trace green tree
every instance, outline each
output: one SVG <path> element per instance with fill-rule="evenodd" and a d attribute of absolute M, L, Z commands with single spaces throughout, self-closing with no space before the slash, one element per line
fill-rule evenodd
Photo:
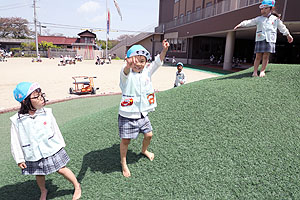
<path fill-rule="evenodd" d="M 55 45 L 54 46 L 52 42 L 41 41 L 39 44 L 39 48 L 42 50 L 46 50 L 46 52 L 49 48 L 53 48 L 56 49 L 61 48 Z"/>
<path fill-rule="evenodd" d="M 21 49 L 24 50 L 29 50 L 33 51 L 37 49 L 36 48 L 35 42 L 31 42 L 29 43 L 21 43 Z"/>
<path fill-rule="evenodd" d="M 96 42 L 98 46 L 105 50 L 106 48 L 106 41 L 104 40 L 97 40 L 96 38 Z M 111 49 L 112 48 L 120 42 L 117 40 L 108 40 L 108 49 Z"/>

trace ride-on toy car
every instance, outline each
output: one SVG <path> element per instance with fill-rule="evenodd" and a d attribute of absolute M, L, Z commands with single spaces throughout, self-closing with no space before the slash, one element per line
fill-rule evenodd
<path fill-rule="evenodd" d="M 99 90 L 99 88 L 95 88 L 94 85 L 94 78 L 96 78 L 97 77 L 79 76 L 76 76 L 72 77 L 74 80 L 73 85 L 74 83 L 74 88 L 69 88 L 69 93 L 71 94 L 75 94 L 79 95 L 84 94 L 96 94 L 96 90 Z"/>

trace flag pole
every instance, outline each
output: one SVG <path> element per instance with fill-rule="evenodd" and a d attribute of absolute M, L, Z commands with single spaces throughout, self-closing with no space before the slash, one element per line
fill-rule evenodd
<path fill-rule="evenodd" d="M 106 31 L 106 49 L 105 58 L 107 61 L 108 56 L 107 58 L 108 44 L 108 5 L 107 0 L 106 1 L 106 24 L 107 22 L 106 26 L 107 30 Z"/>
<path fill-rule="evenodd" d="M 36 7 L 36 0 L 33 0 L 34 12 L 34 20 L 35 32 L 35 36 L 36 50 L 36 57 L 38 57 L 39 52 L 38 45 L 38 41 L 37 26 L 37 22 Z"/>

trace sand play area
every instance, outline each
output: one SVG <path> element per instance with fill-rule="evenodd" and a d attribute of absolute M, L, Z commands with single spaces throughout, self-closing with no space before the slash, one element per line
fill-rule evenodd
<path fill-rule="evenodd" d="M 91 60 L 85 60 L 74 65 L 58 66 L 59 59 L 53 59 L 43 58 L 41 63 L 35 63 L 31 62 L 31 58 L 9 58 L 7 62 L 0 62 L 1 73 L 0 86 L 0 112 L 12 109 L 18 107 L 19 103 L 13 98 L 13 90 L 19 82 L 25 81 L 32 82 L 38 82 L 43 90 L 46 94 L 46 99 L 51 102 L 59 100 L 63 100 L 73 98 L 80 98 L 92 95 L 90 94 L 80 96 L 73 94 L 69 94 L 69 88 L 74 86 L 72 76 L 95 76 L 98 78 L 94 79 L 95 87 L 100 87 L 97 91 L 96 95 L 106 95 L 120 93 L 121 91 L 119 87 L 120 70 L 125 63 L 123 60 L 113 60 L 111 64 L 100 65 L 95 65 L 95 61 Z M 175 79 L 176 67 L 167 66 L 163 66 L 154 74 L 152 78 L 154 89 L 158 91 L 163 91 L 173 88 L 174 81 Z M 215 74 L 201 72 L 189 69 L 184 69 L 187 79 L 187 83 L 216 76 Z"/>

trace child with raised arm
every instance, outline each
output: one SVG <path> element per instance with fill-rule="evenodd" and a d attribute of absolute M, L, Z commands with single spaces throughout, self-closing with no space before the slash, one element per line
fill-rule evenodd
<path fill-rule="evenodd" d="M 70 182 L 71 182 L 75 188 L 72 200 L 79 199 L 81 196 L 81 189 L 80 185 L 72 171 L 65 166 L 70 160 L 65 150 L 64 151 L 65 144 L 64 140 L 50 108 L 44 108 L 45 104 L 45 95 L 42 91 L 38 83 L 22 82 L 16 86 L 13 92 L 15 99 L 21 103 L 20 110 L 10 118 L 12 123 L 11 126 L 11 149 L 14 160 L 22 170 L 22 175 L 36 175 L 36 180 L 41 192 L 40 200 L 46 200 L 48 191 L 45 186 L 45 176 L 54 172 L 57 172 L 66 178 Z"/>
<path fill-rule="evenodd" d="M 275 53 L 275 47 L 277 36 L 277 28 L 283 35 L 287 36 L 288 42 L 291 43 L 293 42 L 293 38 L 290 34 L 289 31 L 280 19 L 280 15 L 275 12 L 274 9 L 275 4 L 275 0 L 263 0 L 259 7 L 261 11 L 261 15 L 253 19 L 243 21 L 234 28 L 234 30 L 240 27 L 257 26 L 256 35 L 256 41 L 254 53 L 257 55 L 254 62 L 254 71 L 252 75 L 254 77 L 258 77 L 258 68 L 262 59 L 262 67 L 259 76 L 264 78 L 266 68 L 268 64 L 269 60 L 270 53 Z"/>
<path fill-rule="evenodd" d="M 132 176 L 128 167 L 126 158 L 129 144 L 132 139 L 136 139 L 141 132 L 144 136 L 141 153 L 147 157 L 148 157 L 151 162 L 154 158 L 154 154 L 148 151 L 148 147 L 150 143 L 153 134 L 152 131 L 152 127 L 148 116 L 148 112 L 153 111 L 157 105 L 151 78 L 152 74 L 161 66 L 169 46 L 170 45 L 165 39 L 162 43 L 163 47 L 161 54 L 156 56 L 154 61 L 150 64 L 147 63 L 151 57 L 149 52 L 141 45 L 133 45 L 128 51 L 126 57 L 126 64 L 122 69 L 120 75 L 120 87 L 122 91 L 122 98 L 120 103 L 118 120 L 119 128 L 119 135 L 121 139 L 120 148 L 121 163 L 123 176 L 129 177 Z"/>

